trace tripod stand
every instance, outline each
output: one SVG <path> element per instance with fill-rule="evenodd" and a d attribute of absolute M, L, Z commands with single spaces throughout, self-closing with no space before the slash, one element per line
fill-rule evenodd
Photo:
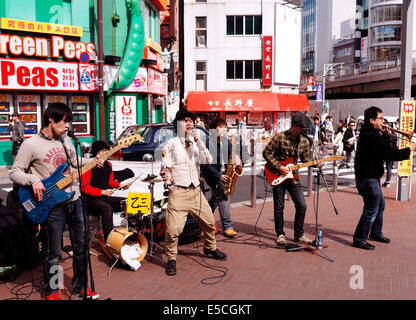
<path fill-rule="evenodd" d="M 164 249 L 154 241 L 154 228 L 153 224 L 154 214 L 154 184 L 156 181 L 155 177 L 156 178 L 157 176 L 152 174 L 152 175 L 148 174 L 146 178 L 141 181 L 150 183 L 149 184 L 148 188 L 149 188 L 151 196 L 151 198 L 150 213 L 148 217 L 150 221 L 150 228 L 151 238 L 149 242 L 148 243 L 149 246 L 147 255 L 150 257 L 149 259 L 151 262 L 153 257 L 157 259 L 161 262 L 163 263 L 162 259 L 161 259 L 153 254 L 154 247 L 158 248 L 162 250 Z"/>
<path fill-rule="evenodd" d="M 293 248 L 288 248 L 285 250 L 289 252 L 292 251 L 297 251 L 309 249 L 313 249 L 313 248 L 318 250 L 326 256 L 331 263 L 335 261 L 323 250 L 321 245 L 318 242 L 318 222 L 319 202 L 319 198 L 320 176 L 322 175 L 323 180 L 331 201 L 336 214 L 339 215 L 335 205 L 330 192 L 325 176 L 322 170 L 322 165 L 318 161 L 317 153 L 312 143 L 311 142 L 313 153 L 314 159 L 317 163 L 318 170 L 317 172 L 315 188 L 314 193 L 314 200 L 315 222 L 315 237 L 314 241 L 310 244 L 306 246 L 300 246 Z"/>

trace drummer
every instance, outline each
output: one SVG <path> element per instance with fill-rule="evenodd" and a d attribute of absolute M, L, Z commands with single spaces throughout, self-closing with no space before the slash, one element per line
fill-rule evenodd
<path fill-rule="evenodd" d="M 114 177 L 111 163 L 106 160 L 101 168 L 96 167 L 83 174 L 82 179 L 84 188 L 84 192 L 86 195 L 86 207 L 88 215 L 101 216 L 104 241 L 106 242 L 109 234 L 113 228 L 113 212 L 121 212 L 120 202 L 126 198 L 112 196 L 116 188 L 123 189 L 129 188 L 132 182 L 121 184 L 119 182 L 114 180 Z M 101 156 L 110 149 L 108 144 L 104 141 L 95 141 L 91 147 L 92 157 Z"/>

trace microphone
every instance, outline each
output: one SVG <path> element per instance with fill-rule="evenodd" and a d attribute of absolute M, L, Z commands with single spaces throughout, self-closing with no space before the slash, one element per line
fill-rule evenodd
<path fill-rule="evenodd" d="M 193 141 L 193 135 L 194 131 L 193 130 L 195 129 L 192 129 L 191 132 L 185 134 L 185 143 L 189 146 Z"/>
<path fill-rule="evenodd" d="M 80 143 L 77 137 L 75 136 L 74 131 L 70 130 L 67 131 L 67 136 L 73 139 L 76 144 L 80 144 Z"/>

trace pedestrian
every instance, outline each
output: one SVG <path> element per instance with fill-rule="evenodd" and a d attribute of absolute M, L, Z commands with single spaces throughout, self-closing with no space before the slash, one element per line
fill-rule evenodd
<path fill-rule="evenodd" d="M 350 114 L 348 113 L 346 116 L 345 120 L 344 121 L 347 126 L 348 126 L 350 122 L 352 119 Z"/>
<path fill-rule="evenodd" d="M 353 246 L 359 248 L 369 250 L 375 249 L 374 245 L 367 242 L 368 237 L 373 240 L 384 243 L 390 243 L 390 239 L 384 236 L 382 231 L 383 223 L 383 215 L 385 208 L 385 202 L 380 183 L 380 180 L 384 173 L 383 160 L 401 161 L 409 158 L 411 152 L 416 150 L 416 144 L 412 143 L 411 146 L 403 149 L 394 149 L 388 141 L 382 137 L 383 115 L 382 110 L 375 105 L 365 110 L 364 117 L 364 124 L 361 129 L 357 149 L 357 153 L 355 159 L 355 177 L 357 190 L 363 199 L 364 205 L 363 211 L 360 219 L 356 227 L 353 237 Z"/>
<path fill-rule="evenodd" d="M 352 158 L 352 154 L 355 150 L 356 148 L 357 136 L 355 130 L 356 124 L 352 119 L 349 123 L 348 127 L 344 134 L 342 142 L 343 142 L 343 148 L 345 152 L 345 158 L 344 162 L 338 167 L 346 166 L 347 168 L 351 168 L 351 164 L 350 163 Z"/>
<path fill-rule="evenodd" d="M 25 125 L 23 120 L 20 120 L 19 113 L 15 112 L 9 117 L 11 117 L 11 121 L 9 123 L 9 129 L 11 133 L 12 147 L 12 153 L 14 160 L 20 148 L 20 147 L 24 140 L 24 135 Z"/>
<path fill-rule="evenodd" d="M 202 176 L 211 189 L 211 196 L 209 203 L 213 213 L 218 206 L 224 235 L 231 238 L 237 235 L 237 232 L 234 230 L 230 212 L 229 197 L 224 190 L 224 184 L 229 183 L 231 178 L 226 173 L 232 151 L 232 143 L 227 137 L 227 122 L 222 118 L 216 118 L 210 123 L 210 128 L 215 129 L 210 133 L 207 145 L 212 155 L 216 156 L 212 164 L 205 164 L 201 165 L 201 172 Z M 240 162 L 238 155 L 233 155 L 233 163 Z"/>
<path fill-rule="evenodd" d="M 292 121 L 290 129 L 276 134 L 266 146 L 263 152 L 263 157 L 271 168 L 277 170 L 280 174 L 285 175 L 289 173 L 289 168 L 282 163 L 289 158 L 293 158 L 293 162 L 296 162 L 299 156 L 302 163 L 310 161 L 309 141 L 301 134 L 307 134 L 310 130 L 311 124 L 310 119 L 301 112 L 297 112 L 292 115 Z M 301 184 L 300 184 L 297 170 L 293 171 L 294 179 L 287 179 L 280 184 L 273 187 L 274 217 L 276 236 L 277 234 L 276 245 L 285 247 L 286 243 L 284 228 L 284 220 L 283 216 L 284 212 L 285 194 L 287 190 L 295 206 L 294 239 L 296 243 L 309 245 L 313 242 L 304 235 L 304 223 L 307 207 Z"/>
<path fill-rule="evenodd" d="M 39 133 L 24 141 L 9 173 L 10 178 L 14 183 L 24 186 L 32 186 L 34 195 L 39 201 L 43 200 L 44 185 L 41 180 L 48 177 L 62 164 L 69 162 L 71 168 L 77 168 L 77 153 L 69 137 L 65 135 L 73 118 L 73 113 L 67 105 L 62 103 L 50 103 L 44 112 L 42 118 L 42 127 Z M 66 223 L 70 234 L 71 243 L 73 250 L 73 274 L 72 281 L 73 291 L 80 297 L 84 296 L 84 287 L 88 280 L 86 252 L 88 245 L 85 241 L 83 209 L 80 195 L 79 184 L 75 181 L 66 187 L 65 191 L 75 193 L 72 199 L 53 208 L 42 227 L 43 231 L 42 248 L 44 283 L 43 290 L 47 300 L 61 300 L 59 288 L 54 279 L 59 271 L 59 262 L 61 255 L 63 234 Z M 86 294 L 88 299 L 96 299 L 100 296 L 88 288 Z M 82 158 L 79 162 L 88 163 L 95 158 Z M 100 168 L 103 164 L 102 159 L 96 159 Z"/>
<path fill-rule="evenodd" d="M 313 119 L 313 123 L 310 130 L 310 134 L 313 138 L 313 146 L 314 150 L 318 147 L 319 143 L 322 138 L 323 135 L 319 117 L 314 117 Z"/>
<path fill-rule="evenodd" d="M 216 248 L 215 232 L 216 230 L 214 216 L 207 200 L 201 190 L 199 173 L 201 164 L 208 164 L 212 163 L 212 157 L 204 143 L 200 138 L 198 130 L 194 130 L 195 120 L 196 118 L 194 114 L 184 109 L 180 109 L 177 113 L 173 123 L 174 127 L 177 132 L 177 136 L 167 141 L 162 153 L 161 172 L 160 172 L 166 187 L 169 191 L 169 194 L 165 220 L 166 224 L 165 241 L 167 260 L 166 274 L 171 276 L 176 274 L 176 264 L 178 239 L 184 228 L 188 214 L 191 214 L 202 230 L 204 235 L 204 247 L 203 251 L 206 255 L 210 255 L 218 260 L 227 260 L 227 255 Z"/>
<path fill-rule="evenodd" d="M 204 123 L 200 118 L 201 117 L 197 117 L 195 121 L 195 125 L 198 126 L 203 127 L 201 128 L 205 128 L 205 124 Z"/>
<path fill-rule="evenodd" d="M 347 125 L 345 124 L 343 120 L 341 120 L 341 125 L 339 125 L 334 141 L 334 148 L 336 148 L 336 155 L 343 155 L 344 153 L 344 149 L 343 138 L 345 133 L 347 129 Z"/>
<path fill-rule="evenodd" d="M 327 157 L 329 154 L 329 150 L 328 139 L 325 137 L 324 136 L 321 140 L 321 142 L 319 148 L 319 152 L 320 156 L 325 157 Z"/>

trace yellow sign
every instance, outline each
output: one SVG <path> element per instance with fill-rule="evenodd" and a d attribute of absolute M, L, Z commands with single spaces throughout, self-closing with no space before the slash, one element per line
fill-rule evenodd
<path fill-rule="evenodd" d="M 145 45 L 149 47 L 153 50 L 159 53 L 163 52 L 162 51 L 162 49 L 160 45 L 150 38 L 146 38 L 146 41 Z"/>
<path fill-rule="evenodd" d="M 130 192 L 128 193 L 127 210 L 126 208 L 127 213 L 134 214 L 150 214 L 151 212 L 151 194 L 149 193 L 141 193 Z"/>
<path fill-rule="evenodd" d="M 70 26 L 55 24 L 41 22 L 37 22 L 21 20 L 6 18 L 1 18 L 1 23 L 0 25 L 1 29 L 6 29 L 10 30 L 32 32 L 41 33 L 56 34 L 66 36 L 73 36 L 82 37 L 82 27 L 74 26 Z"/>
<path fill-rule="evenodd" d="M 400 130 L 408 133 L 413 134 L 414 129 L 415 113 L 415 101 L 401 101 L 400 124 Z M 399 177 L 407 177 L 412 175 L 412 162 L 413 156 L 411 151 L 409 159 L 399 162 L 398 173 Z M 400 149 L 402 149 L 410 146 L 411 142 L 400 139 Z"/>

